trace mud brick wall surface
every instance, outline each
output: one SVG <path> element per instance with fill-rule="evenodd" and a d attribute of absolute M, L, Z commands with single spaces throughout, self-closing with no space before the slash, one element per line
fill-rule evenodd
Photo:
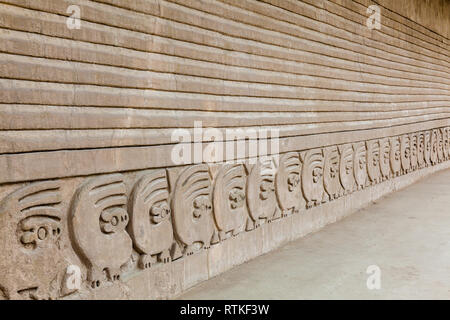
<path fill-rule="evenodd" d="M 5 299 L 37 299 L 172 298 L 199 282 L 344 217 L 373 200 L 405 186 L 430 173 L 448 167 L 450 152 L 450 52 L 449 48 L 450 2 L 445 0 L 420 1 L 368 0 L 135 0 L 0 0 L 0 291 Z M 192 132 L 195 121 L 201 121 L 204 128 L 262 128 L 279 130 L 280 161 L 204 164 L 174 165 L 172 131 L 180 127 Z M 381 29 L 369 29 L 366 24 L 370 5 L 377 5 L 381 11 Z M 80 29 L 67 28 L 68 6 L 80 7 Z M 260 176 L 261 168 L 276 166 L 275 177 Z"/>

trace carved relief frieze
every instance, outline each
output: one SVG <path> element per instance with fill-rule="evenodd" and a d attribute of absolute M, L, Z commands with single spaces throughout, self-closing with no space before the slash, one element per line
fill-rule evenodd
<path fill-rule="evenodd" d="M 399 176 L 401 172 L 401 152 L 400 141 L 400 137 L 393 137 L 391 138 L 390 139 L 390 144 L 391 148 L 390 153 L 390 158 L 391 172 L 393 177 Z"/>
<path fill-rule="evenodd" d="M 96 289 L 105 281 L 117 282 L 128 268 L 147 269 L 157 263 L 169 263 L 177 258 L 190 256 L 195 252 L 259 227 L 262 223 L 269 222 L 336 199 L 366 187 L 450 159 L 450 133 L 448 127 L 395 136 L 285 153 L 276 158 L 263 157 L 252 163 L 197 164 L 180 167 L 136 171 L 132 173 L 110 174 L 87 178 L 78 177 L 72 191 L 69 187 L 62 193 L 61 181 L 49 181 L 35 182 L 20 186 L 5 196 L 0 203 L 0 240 L 2 245 L 0 269 L 9 271 L 0 275 L 0 292 L 8 299 L 53 299 L 65 295 L 62 285 L 68 263 L 67 250 L 84 265 L 86 271 L 84 291 Z"/>
<path fill-rule="evenodd" d="M 367 170 L 369 179 L 371 184 L 375 184 L 381 181 L 381 177 L 380 158 L 381 157 L 380 152 L 380 142 L 377 140 L 371 140 L 366 142 L 367 150 Z"/>
<path fill-rule="evenodd" d="M 185 255 L 192 255 L 196 249 L 203 248 L 208 249 L 210 245 L 215 232 L 213 213 L 212 194 L 212 182 L 208 166 L 205 164 L 200 164 L 185 168 L 177 179 L 172 200 L 172 213 L 175 232 L 178 238 L 185 247 Z"/>
<path fill-rule="evenodd" d="M 60 248 L 60 238 L 64 228 L 60 206 L 62 200 L 59 181 L 47 181 L 29 184 L 13 192 L 0 202 L 0 241 L 1 245 L 0 256 L 0 288 L 7 299 L 50 299 L 57 297 L 58 278 L 59 274 L 65 267 L 64 258 Z"/>
<path fill-rule="evenodd" d="M 323 151 L 320 149 L 314 149 L 306 151 L 300 153 L 301 159 L 303 163 L 302 178 L 302 187 L 303 193 L 307 202 L 306 205 L 308 209 L 321 203 L 325 200 L 324 179 L 323 180 L 324 166 L 324 162 Z"/>
<path fill-rule="evenodd" d="M 225 239 L 228 235 L 235 236 L 241 232 L 248 216 L 246 208 L 246 174 L 244 166 L 241 164 L 225 164 L 220 169 L 215 178 L 213 198 L 214 217 L 219 233 L 220 240 Z"/>
<path fill-rule="evenodd" d="M 297 213 L 303 208 L 305 208 L 306 203 L 303 197 L 301 186 L 302 185 L 301 180 L 302 164 L 298 153 L 294 152 L 284 154 L 280 157 L 279 166 L 276 175 L 276 193 L 279 205 L 282 211 L 282 215 L 285 216 L 289 213 Z"/>
<path fill-rule="evenodd" d="M 358 190 L 362 189 L 366 186 L 367 180 L 367 155 L 366 144 L 363 142 L 353 144 L 354 154 L 354 161 L 353 159 L 354 166 L 353 166 L 356 185 Z"/>
<path fill-rule="evenodd" d="M 247 183 L 247 194 L 246 199 L 249 211 L 250 218 L 247 222 L 247 230 L 250 230 L 259 226 L 264 221 L 269 222 L 276 217 L 278 208 L 275 190 L 275 180 L 276 164 L 273 158 L 268 157 L 264 157 L 255 164 L 251 165 Z"/>
<path fill-rule="evenodd" d="M 131 258 L 132 248 L 132 241 L 126 230 L 129 220 L 127 209 L 127 191 L 121 174 L 112 174 L 89 179 L 78 188 L 72 201 L 69 222 L 72 240 L 78 254 L 88 268 L 88 280 L 93 288 L 99 287 L 104 280 L 106 274 L 108 281 L 120 281 L 121 267 Z"/>
<path fill-rule="evenodd" d="M 388 179 L 391 173 L 390 160 L 390 142 L 388 138 L 384 138 L 379 140 L 380 150 L 380 168 L 382 180 L 384 181 Z"/>
<path fill-rule="evenodd" d="M 159 262 L 167 263 L 171 261 L 170 249 L 174 240 L 172 227 L 170 201 L 169 197 L 170 193 L 166 170 L 160 169 L 144 174 L 137 182 L 134 186 L 130 196 L 129 205 L 130 222 L 128 228 L 130 235 L 133 240 L 134 246 L 140 254 L 139 265 L 143 269 L 151 267 L 154 263 Z"/>
<path fill-rule="evenodd" d="M 349 194 L 353 192 L 355 186 L 354 167 L 354 153 L 353 148 L 351 144 L 339 145 L 340 160 L 339 173 L 340 177 L 340 181 L 344 191 L 344 195 Z"/>

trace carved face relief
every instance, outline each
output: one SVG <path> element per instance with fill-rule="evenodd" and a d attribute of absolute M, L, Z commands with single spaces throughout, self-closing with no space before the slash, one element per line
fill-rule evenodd
<path fill-rule="evenodd" d="M 339 179 L 339 173 L 340 157 L 337 146 L 331 146 L 333 147 L 328 147 L 324 149 L 324 186 L 326 191 L 330 197 L 330 199 L 335 199 L 339 196 L 341 191 L 341 187 Z"/>
<path fill-rule="evenodd" d="M 400 142 L 400 138 L 398 137 L 392 137 L 394 138 L 390 138 L 391 151 L 390 152 L 390 161 L 391 169 L 393 173 L 395 176 L 399 174 L 401 169 L 401 157 Z"/>
<path fill-rule="evenodd" d="M 370 179 L 370 181 L 374 182 L 378 182 L 381 177 L 380 162 L 380 148 L 379 141 L 377 140 L 372 140 L 367 142 L 367 165 L 368 175 Z"/>
<path fill-rule="evenodd" d="M 250 170 L 247 187 L 247 202 L 250 215 L 253 221 L 257 222 L 261 219 L 272 219 L 277 209 L 277 204 L 275 190 L 275 178 L 276 168 L 273 159 L 267 158 L 261 158 Z"/>
<path fill-rule="evenodd" d="M 430 160 L 433 165 L 437 163 L 438 159 L 438 139 L 437 130 L 432 130 L 431 135 L 431 142 L 430 140 L 431 147 Z"/>
<path fill-rule="evenodd" d="M 390 164 L 390 145 L 389 140 L 388 138 L 384 138 L 379 141 L 380 147 L 380 168 L 381 174 L 384 179 L 388 178 L 391 171 Z"/>
<path fill-rule="evenodd" d="M 245 203 L 245 194 L 242 189 L 238 188 L 233 188 L 229 193 L 229 197 L 228 197 L 231 210 L 232 209 L 237 209 L 243 207 Z"/>
<path fill-rule="evenodd" d="M 111 234 L 119 232 L 125 230 L 126 226 L 127 226 L 129 217 L 127 212 L 122 208 L 115 207 L 113 208 L 109 208 L 105 210 L 101 213 L 99 221 L 100 223 L 100 227 L 103 233 L 107 234 Z"/>
<path fill-rule="evenodd" d="M 411 155 L 410 140 L 410 136 L 405 134 L 401 138 L 401 165 L 402 167 L 406 172 L 410 170 L 411 162 Z"/>
<path fill-rule="evenodd" d="M 50 246 L 54 244 L 58 241 L 61 234 L 61 227 L 59 219 L 51 217 L 45 216 L 31 216 L 24 219 L 19 223 L 19 235 L 21 243 L 27 248 L 31 248 L 35 249 L 38 247 L 42 248 Z"/>
<path fill-rule="evenodd" d="M 235 235 L 241 232 L 246 218 L 246 206 L 245 208 L 246 198 L 245 190 L 246 188 L 246 175 L 244 166 L 241 164 L 226 164 L 221 167 L 216 176 L 215 180 L 213 202 L 215 222 L 218 230 L 226 233 L 231 232 Z"/>
<path fill-rule="evenodd" d="M 151 207 L 150 211 L 150 215 L 151 219 L 150 220 L 152 224 L 156 225 L 168 220 L 170 216 L 171 212 L 171 210 L 167 202 L 168 201 L 162 201 L 164 202 L 156 203 Z"/>
<path fill-rule="evenodd" d="M 450 127 L 449 127 L 445 129 L 447 129 L 447 133 L 448 149 L 448 155 L 450 159 Z"/>
<path fill-rule="evenodd" d="M 426 131 L 424 137 L 424 159 L 426 164 L 429 165 L 431 164 L 431 133 L 430 131 Z"/>
<path fill-rule="evenodd" d="M 414 133 L 410 135 L 410 142 L 411 154 L 410 159 L 411 165 L 411 169 L 413 169 L 417 168 L 418 164 L 418 158 L 417 160 L 418 150 L 418 138 L 417 134 Z"/>
<path fill-rule="evenodd" d="M 295 173 L 290 173 L 287 180 L 288 190 L 290 192 L 294 192 L 294 191 L 298 185 L 299 187 L 300 181 L 300 175 Z"/>
<path fill-rule="evenodd" d="M 171 247 L 174 240 L 171 219 L 171 209 L 169 205 L 169 188 L 166 170 L 160 169 L 146 172 L 143 176 L 140 177 L 133 187 L 128 205 L 130 216 L 130 223 L 128 227 L 129 234 L 133 240 L 134 246 L 141 255 L 143 263 L 140 263 L 140 267 L 145 268 L 149 266 L 148 261 L 145 256 L 152 256 L 157 254 L 166 253 Z"/>
<path fill-rule="evenodd" d="M 419 167 L 423 167 L 423 166 L 425 162 L 424 157 L 425 145 L 425 141 L 424 134 L 425 133 L 421 132 L 416 136 L 418 136 L 417 141 L 417 162 Z"/>
<path fill-rule="evenodd" d="M 443 136 L 441 130 L 436 130 L 437 134 L 437 154 L 439 162 L 442 162 L 444 159 L 444 143 Z"/>
<path fill-rule="evenodd" d="M 446 128 L 441 128 L 441 133 L 443 141 L 443 155 L 444 159 L 448 159 L 449 158 L 450 148 L 450 140 L 448 128 L 444 127 Z"/>
<path fill-rule="evenodd" d="M 354 188 L 355 180 L 353 172 L 354 171 L 353 167 L 354 155 L 353 148 L 351 144 L 348 144 L 339 146 L 340 158 L 340 179 L 342 186 L 346 193 L 352 192 Z"/>
<path fill-rule="evenodd" d="M 292 152 L 281 155 L 275 181 L 277 198 L 281 209 L 285 211 L 292 209 L 295 211 L 305 207 L 305 203 L 301 188 L 301 178 L 302 164 L 298 153 L 294 152 Z"/>
<path fill-rule="evenodd" d="M 122 175 L 118 174 L 112 174 L 89 179 L 79 187 L 72 202 L 70 219 L 71 231 L 77 253 L 88 267 L 88 278 L 93 288 L 97 288 L 104 281 L 103 270 L 106 270 L 109 281 L 115 281 L 120 279 L 120 267 L 130 259 L 132 248 L 132 241 L 125 229 L 129 221 L 128 214 L 126 210 L 127 201 L 126 190 Z"/>
<path fill-rule="evenodd" d="M 208 166 L 205 164 L 189 166 L 181 172 L 177 180 L 172 201 L 173 215 L 173 221 L 176 233 L 178 237 L 186 246 L 190 246 L 195 243 L 202 243 L 203 246 L 209 247 L 213 235 L 215 231 L 214 226 L 214 220 L 212 212 L 212 188 L 211 179 Z"/>
<path fill-rule="evenodd" d="M 210 199 L 208 196 L 204 195 L 205 196 L 200 196 L 194 199 L 193 204 L 193 215 L 194 219 L 198 219 L 202 217 L 203 215 L 207 215 L 211 213 L 212 209 L 212 204 Z"/>
<path fill-rule="evenodd" d="M 267 178 L 262 181 L 260 185 L 260 191 L 259 196 L 261 200 L 265 200 L 269 199 L 270 195 L 275 191 L 273 181 L 271 178 Z"/>
<path fill-rule="evenodd" d="M 28 298 L 41 299 L 56 298 L 55 281 L 65 270 L 64 258 L 59 247 L 60 237 L 62 233 L 61 212 L 59 206 L 62 200 L 59 181 L 47 181 L 42 182 L 32 183 L 21 188 L 12 193 L 0 202 L 0 241 L 1 245 L 0 256 L 0 270 L 5 270 L 0 275 L 0 285 L 7 299 L 24 299 Z"/>
<path fill-rule="evenodd" d="M 321 202 L 324 194 L 323 178 L 323 174 L 324 162 L 323 153 L 321 149 L 313 149 L 301 153 L 301 158 L 303 163 L 302 178 L 302 186 L 305 197 L 309 204 L 308 207 L 313 203 L 317 203 Z"/>
<path fill-rule="evenodd" d="M 353 145 L 354 153 L 354 163 L 358 165 L 354 166 L 354 170 L 355 180 L 358 187 L 364 187 L 366 183 L 367 178 L 366 157 L 367 157 L 366 152 L 366 148 L 365 143 L 361 142 L 362 143 L 357 143 Z"/>

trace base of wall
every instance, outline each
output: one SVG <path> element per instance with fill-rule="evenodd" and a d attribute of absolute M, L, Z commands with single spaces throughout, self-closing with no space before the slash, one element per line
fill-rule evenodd
<path fill-rule="evenodd" d="M 446 161 L 439 164 L 422 169 L 369 187 L 333 201 L 324 204 L 262 225 L 258 228 L 249 232 L 243 232 L 216 245 L 207 250 L 202 250 L 195 254 L 175 261 L 169 264 L 159 264 L 149 269 L 142 271 L 134 271 L 124 274 L 121 282 L 110 284 L 93 291 L 76 293 L 65 298 L 70 299 L 166 299 L 175 298 L 182 293 L 201 282 L 212 278 L 238 265 L 278 248 L 287 243 L 317 231 L 329 224 L 340 220 L 378 200 L 384 196 L 408 186 L 435 172 L 445 169 L 450 168 L 450 161 Z"/>

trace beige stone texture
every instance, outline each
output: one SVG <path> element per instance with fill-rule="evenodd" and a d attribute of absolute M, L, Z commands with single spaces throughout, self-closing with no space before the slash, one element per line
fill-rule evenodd
<path fill-rule="evenodd" d="M 300 0 L 136 0 L 0 0 L 0 272 L 0 296 L 9 299 L 168 299 L 231 268 L 339 220 L 385 195 L 404 187 L 429 174 L 450 166 L 450 53 L 449 48 L 450 4 L 443 0 Z M 194 121 L 201 121 L 203 128 L 216 128 L 224 147 L 235 140 L 226 135 L 227 129 L 279 130 L 279 153 L 255 159 L 249 152 L 233 156 L 230 163 L 201 163 L 195 159 L 182 164 L 173 162 L 174 129 L 181 129 L 195 137 Z M 381 16 L 381 29 L 367 28 L 368 6 L 379 5 Z M 80 7 L 80 29 L 67 28 L 71 4 Z M 237 137 L 244 149 L 270 141 L 264 137 Z M 210 140 L 202 136 L 191 149 L 192 154 L 210 150 Z"/>

